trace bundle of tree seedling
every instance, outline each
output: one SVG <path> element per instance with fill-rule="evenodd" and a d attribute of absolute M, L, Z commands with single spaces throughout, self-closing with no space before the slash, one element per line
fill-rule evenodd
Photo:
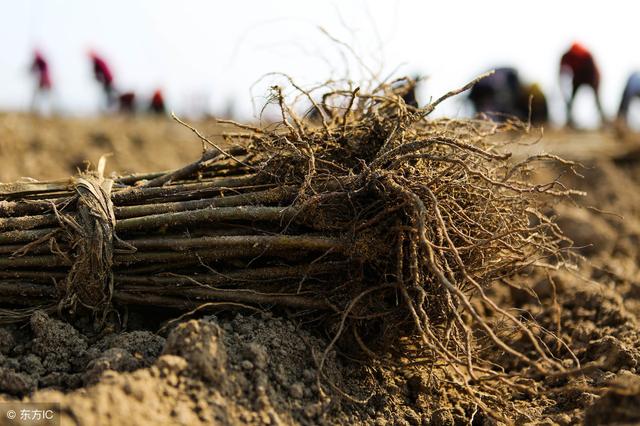
<path fill-rule="evenodd" d="M 526 268 L 552 266 L 561 262 L 561 233 L 542 212 L 549 199 L 571 193 L 556 182 L 532 185 L 527 175 L 539 161 L 560 161 L 544 154 L 516 163 L 506 151 L 506 137 L 495 137 L 501 130 L 522 130 L 524 126 L 510 121 L 499 124 L 476 120 L 428 119 L 436 104 L 459 91 L 451 92 L 422 109 L 406 105 L 401 95 L 412 83 L 402 79 L 362 91 L 354 86 L 328 90 L 321 99 L 301 89 L 300 96 L 313 104 L 315 121 L 298 115 L 280 87 L 274 87 L 272 99 L 283 117 L 279 123 L 261 128 L 220 121 L 228 131 L 206 137 L 192 129 L 203 142 L 203 158 L 174 171 L 105 178 L 102 161 L 97 169 L 63 182 L 24 181 L 0 185 L 0 320 L 18 321 L 35 309 L 47 309 L 65 316 L 93 313 L 97 321 L 120 307 L 146 305 L 186 310 L 202 307 L 233 309 L 279 309 L 325 325 L 333 335 L 349 339 L 373 357 L 382 347 L 403 347 L 416 358 L 448 362 L 450 379 L 464 385 L 480 377 L 510 377 L 483 361 L 480 348 L 490 344 L 539 373 L 564 369 L 525 320 L 495 303 L 487 291 Z M 528 342 L 529 352 L 517 351 L 497 325 L 511 337 Z"/>

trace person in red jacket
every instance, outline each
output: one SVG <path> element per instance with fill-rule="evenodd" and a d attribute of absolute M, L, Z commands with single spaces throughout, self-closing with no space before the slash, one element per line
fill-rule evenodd
<path fill-rule="evenodd" d="M 574 43 L 566 53 L 562 57 L 560 63 L 560 74 L 561 78 L 571 77 L 571 89 L 564 92 L 567 109 L 567 124 L 573 128 L 574 124 L 572 113 L 575 96 L 579 88 L 583 86 L 588 86 L 593 90 L 596 104 L 599 113 L 603 124 L 607 122 L 601 103 L 599 94 L 600 74 L 599 70 L 592 55 L 585 47 L 578 43 Z"/>
<path fill-rule="evenodd" d="M 49 67 L 48 63 L 44 56 L 39 50 L 35 50 L 34 54 L 34 58 L 30 69 L 31 73 L 35 75 L 36 83 L 31 105 L 32 112 L 36 110 L 37 103 L 40 98 L 49 96 L 52 88 L 52 84 Z"/>
<path fill-rule="evenodd" d="M 119 112 L 123 114 L 134 114 L 136 109 L 136 99 L 135 92 L 131 91 L 127 91 L 119 94 L 118 98 Z"/>
<path fill-rule="evenodd" d="M 92 62 L 93 71 L 95 79 L 101 86 L 105 96 L 107 107 L 109 107 L 113 105 L 117 97 L 114 85 L 114 78 L 109 66 L 107 64 L 105 60 L 93 51 L 89 51 L 89 56 Z"/>
<path fill-rule="evenodd" d="M 149 111 L 155 114 L 162 115 L 166 113 L 166 109 L 163 95 L 161 90 L 157 89 L 153 94 L 149 106 Z"/>

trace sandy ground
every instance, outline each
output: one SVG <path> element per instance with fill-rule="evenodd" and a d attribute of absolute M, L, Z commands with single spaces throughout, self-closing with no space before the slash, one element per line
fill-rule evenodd
<path fill-rule="evenodd" d="M 334 424 L 413 425 L 496 424 L 490 413 L 482 412 L 452 387 L 433 380 L 431 365 L 392 367 L 389 362 L 355 360 L 339 350 L 329 352 L 320 382 L 317 377 L 319 359 L 331 338 L 283 313 L 254 314 L 227 312 L 180 321 L 157 332 L 167 318 L 158 311 L 128 312 L 127 329 L 117 332 L 106 330 L 98 333 L 86 322 L 67 324 L 38 311 L 27 324 L 0 327 L 0 401 L 36 401 L 60 404 L 60 414 L 64 425 L 159 424 Z M 498 404 L 515 424 L 640 424 L 640 162 L 632 136 L 621 142 L 613 133 L 576 133 L 551 132 L 540 145 L 522 148 L 523 152 L 551 151 L 584 162 L 583 178 L 563 176 L 565 183 L 588 192 L 586 198 L 553 207 L 560 225 L 586 258 L 575 271 L 560 271 L 552 276 L 557 290 L 555 301 L 547 277 L 531 276 L 516 277 L 522 287 L 530 287 L 534 292 L 508 288 L 495 289 L 495 296 L 507 307 L 527 311 L 538 323 L 560 336 L 586 369 L 576 374 L 523 380 L 522 387 L 503 392 Z M 143 172 L 174 167 L 196 159 L 202 146 L 192 133 L 170 120 L 111 118 L 79 120 L 41 119 L 18 115 L 0 115 L 0 180 L 13 180 L 25 175 L 44 180 L 66 177 L 87 158 L 94 163 L 103 153 L 114 153 L 109 162 L 110 170 Z M 215 134 L 217 127 L 213 122 L 198 125 L 206 134 Z M 0 412 L 0 424 L 10 424 Z"/>
<path fill-rule="evenodd" d="M 71 118 L 67 119 L 45 118 L 22 114 L 0 113 L 0 156 L 2 163 L 0 170 L 0 181 L 9 181 L 24 177 L 32 177 L 41 180 L 65 178 L 79 169 L 84 170 L 89 163 L 95 167 L 101 155 L 109 155 L 106 171 L 139 172 L 165 170 L 196 159 L 203 146 L 191 131 L 169 118 L 116 116 L 105 118 Z M 214 133 L 215 124 L 203 122 L 197 126 L 205 132 Z"/>

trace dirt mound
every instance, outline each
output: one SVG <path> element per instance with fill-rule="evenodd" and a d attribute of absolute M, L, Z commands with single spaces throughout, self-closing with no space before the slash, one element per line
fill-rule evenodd
<path fill-rule="evenodd" d="M 317 424 L 321 417 L 331 416 L 332 408 L 325 403 L 317 382 L 317 366 L 310 354 L 320 355 L 326 346 L 326 343 L 295 327 L 291 322 L 269 316 L 249 317 L 239 315 L 230 320 L 219 320 L 214 317 L 190 321 L 179 325 L 169 336 L 162 356 L 159 360 L 159 366 L 184 365 L 188 367 L 176 373 L 184 380 L 207 384 L 196 399 L 210 402 L 225 399 L 232 403 L 226 417 L 250 423 Z M 326 365 L 326 372 L 333 383 L 342 384 L 340 371 L 333 352 Z"/>
<path fill-rule="evenodd" d="M 147 332 L 113 334 L 99 338 L 93 343 L 77 329 L 37 312 L 32 322 L 40 323 L 51 345 L 75 363 L 53 372 L 42 368 L 42 357 L 36 354 L 32 344 L 17 345 L 3 360 L 0 401 L 26 395 L 24 402 L 60 402 L 63 424 L 266 424 L 366 424 L 385 425 L 393 418 L 393 424 L 406 425 L 431 424 L 454 424 L 472 415 L 486 419 L 486 415 L 456 399 L 457 390 L 433 382 L 427 369 L 415 367 L 389 368 L 388 364 L 363 364 L 339 357 L 332 350 L 328 353 L 322 372 L 322 380 L 318 382 L 318 364 L 328 342 L 311 334 L 291 321 L 266 314 L 226 318 L 213 316 L 179 323 L 165 339 Z M 37 340 L 36 331 L 2 327 L 0 332 L 19 341 L 30 342 Z"/>
<path fill-rule="evenodd" d="M 7 326 L 0 329 L 3 344 L 0 356 L 0 374 L 6 380 L 0 380 L 0 392 L 16 396 L 23 396 L 40 388 L 54 388 L 68 390 L 96 382 L 103 371 L 109 370 L 122 371 L 132 371 L 150 365 L 162 350 L 164 342 L 164 338 L 147 331 L 139 331 L 127 332 L 115 335 L 88 337 L 68 323 L 51 318 L 45 312 L 37 311 L 31 316 L 29 329 Z"/>
<path fill-rule="evenodd" d="M 612 419 L 618 414 L 618 407 L 601 401 L 601 396 L 608 393 L 613 383 L 621 377 L 632 376 L 637 377 L 640 354 L 640 333 L 637 317 L 626 310 L 619 294 L 603 285 L 571 274 L 563 274 L 554 280 L 558 288 L 557 299 L 560 316 L 561 329 L 556 332 L 556 311 L 535 302 L 524 306 L 544 328 L 555 331 L 567 344 L 565 351 L 571 350 L 581 363 L 581 371 L 570 375 L 550 376 L 541 381 L 539 394 L 534 401 L 541 410 L 541 415 L 561 424 L 572 424 L 585 420 L 585 413 L 593 418 L 594 410 L 604 410 L 606 405 Z M 550 336 L 545 342 L 550 345 L 557 344 L 556 340 Z"/>
<path fill-rule="evenodd" d="M 2 391 L 15 395 L 23 395 L 34 390 L 37 386 L 50 387 L 49 378 L 55 373 L 68 379 L 59 387 L 64 391 L 79 385 L 97 384 L 67 394 L 49 389 L 35 392 L 29 401 L 61 401 L 64 418 L 84 424 L 102 424 L 114 422 L 118 424 L 213 424 L 304 424 L 333 423 L 340 407 L 322 395 L 317 383 L 317 367 L 310 353 L 321 354 L 327 343 L 295 327 L 292 322 L 266 315 L 258 317 L 239 316 L 223 320 L 212 317 L 180 323 L 169 335 L 163 348 L 164 339 L 146 332 L 137 332 L 109 335 L 89 345 L 86 338 L 70 325 L 49 318 L 39 311 L 32 318 L 31 354 L 17 346 L 2 362 Z M 43 362 L 38 348 L 45 341 L 52 345 L 46 355 L 75 360 L 73 365 L 62 362 L 52 372 L 46 369 L 51 358 Z M 330 353 L 325 364 L 325 375 L 338 385 L 343 385 L 343 379 L 334 353 Z M 12 337 L 20 331 L 4 327 L 2 333 Z M 19 340 L 26 336 L 14 336 Z"/>
<path fill-rule="evenodd" d="M 640 423 L 640 378 L 636 375 L 627 373 L 620 375 L 611 381 L 609 385 L 609 389 L 598 401 L 588 408 L 586 412 L 584 422 L 585 426 L 608 425 L 631 425 Z"/>

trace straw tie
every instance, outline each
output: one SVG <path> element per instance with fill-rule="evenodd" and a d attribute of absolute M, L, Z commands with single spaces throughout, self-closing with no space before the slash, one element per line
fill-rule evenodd
<path fill-rule="evenodd" d="M 95 311 L 104 311 L 108 309 L 113 291 L 113 245 L 115 225 L 116 221 L 113 204 L 110 198 L 113 180 L 103 178 L 104 164 L 104 158 L 101 158 L 97 174 L 85 174 L 75 179 L 74 190 L 76 194 L 77 214 L 74 218 L 66 214 L 62 217 L 72 249 L 71 256 L 72 265 L 64 283 L 64 290 L 65 296 L 64 305 L 73 307 L 76 301 L 85 306 Z"/>

